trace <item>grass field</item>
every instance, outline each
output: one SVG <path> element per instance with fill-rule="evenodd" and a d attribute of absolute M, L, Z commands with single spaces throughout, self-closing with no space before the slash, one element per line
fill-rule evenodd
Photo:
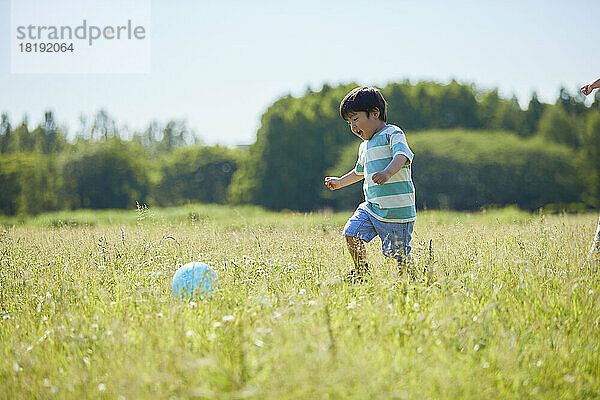
<path fill-rule="evenodd" d="M 254 207 L 228 208 L 216 206 L 190 206 L 160 210 L 55 213 L 33 218 L 2 218 L 0 232 L 0 399 L 44 398 L 171 399 L 199 398 L 308 399 L 336 398 L 376 399 L 591 399 L 600 397 L 600 273 L 584 263 L 597 221 L 597 215 L 541 215 L 506 209 L 473 214 L 428 211 L 420 213 L 412 243 L 421 272 L 416 282 L 399 277 L 394 266 L 381 255 L 377 238 L 366 247 L 374 278 L 367 284 L 348 286 L 338 279 L 351 263 L 340 233 L 349 213 L 326 214 L 270 213 Z M 170 288 L 172 275 L 179 266 L 193 260 L 209 262 L 219 273 L 219 289 L 215 297 L 188 302 L 175 300 Z"/>

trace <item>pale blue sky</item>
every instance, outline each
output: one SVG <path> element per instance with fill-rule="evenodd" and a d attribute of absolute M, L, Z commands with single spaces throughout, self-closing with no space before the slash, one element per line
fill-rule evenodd
<path fill-rule="evenodd" d="M 555 101 L 560 85 L 572 90 L 600 75 L 599 33 L 600 1 L 394 1 L 364 2 L 309 0 L 292 2 L 280 1 L 152 1 L 151 45 L 152 73 L 140 75 L 65 74 L 61 75 L 18 75 L 10 73 L 10 0 L 0 0 L 0 111 L 8 112 L 13 124 L 27 114 L 32 125 L 39 123 L 45 109 L 52 109 L 71 132 L 77 130 L 80 113 L 90 115 L 101 108 L 131 129 L 142 129 L 152 120 L 185 119 L 207 144 L 247 144 L 253 142 L 261 114 L 276 98 L 289 93 L 300 96 L 308 86 L 318 90 L 323 83 L 336 84 L 354 81 L 364 85 L 383 85 L 392 81 L 425 79 L 446 82 L 453 78 L 485 88 L 498 87 L 503 95 L 510 97 L 514 92 L 524 106 L 535 89 L 543 101 Z"/>

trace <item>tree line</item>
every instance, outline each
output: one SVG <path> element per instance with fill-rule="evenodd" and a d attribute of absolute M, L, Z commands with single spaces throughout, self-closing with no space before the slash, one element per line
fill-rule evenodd
<path fill-rule="evenodd" d="M 413 172 L 418 207 L 446 207 L 463 210 L 477 209 L 490 204 L 499 205 L 513 204 L 525 208 L 534 209 L 551 203 L 558 207 L 597 207 L 600 199 L 600 98 L 597 94 L 592 106 L 586 107 L 582 93 L 571 94 L 563 88 L 554 104 L 541 103 L 534 92 L 525 111 L 514 98 L 502 98 L 495 89 L 487 91 L 453 81 L 448 84 L 421 82 L 414 84 L 406 82 L 386 84 L 381 90 L 388 102 L 388 121 L 403 128 L 415 153 Z M 359 141 L 339 117 L 338 104 L 345 94 L 358 85 L 351 84 L 332 87 L 326 85 L 318 92 L 309 91 L 299 98 L 287 96 L 278 100 L 263 114 L 256 140 L 233 177 L 230 192 L 232 202 L 259 204 L 272 209 L 310 210 L 321 207 L 340 209 L 352 208 L 361 199 L 360 184 L 331 194 L 322 184 L 324 174 L 342 174 L 352 168 L 356 160 Z M 539 188 L 536 193 L 527 190 L 534 176 L 540 177 L 533 186 Z M 571 182 L 578 182 L 575 188 L 560 186 Z M 493 147 L 497 153 L 491 154 L 485 150 Z M 494 188 L 505 188 L 504 192 L 494 192 Z M 551 160 L 560 154 L 557 163 Z M 553 184 L 538 185 L 541 181 Z"/>
<path fill-rule="evenodd" d="M 26 119 L 13 128 L 5 113 L 0 118 L 0 212 L 7 215 L 30 214 L 53 210 L 89 208 L 89 209 L 132 208 L 136 203 L 165 206 L 194 202 L 226 202 L 228 187 L 242 151 L 219 146 L 203 146 L 183 121 L 170 121 L 163 125 L 152 121 L 144 131 L 131 133 L 119 128 L 116 122 L 104 111 L 99 111 L 91 121 L 82 121 L 82 128 L 70 142 L 50 111 L 45 114 L 43 122 L 30 132 Z"/>
<path fill-rule="evenodd" d="M 275 210 L 288 209 L 306 211 L 324 208 L 352 209 L 361 199 L 360 183 L 338 192 L 329 192 L 322 183 L 323 175 L 345 173 L 354 166 L 359 142 L 338 115 L 339 102 L 356 84 L 333 86 L 325 85 L 318 91 L 307 90 L 301 97 L 285 96 L 275 101 L 262 115 L 255 142 L 246 150 L 203 145 L 184 121 L 152 122 L 141 132 L 129 132 L 102 110 L 89 120 L 82 118 L 81 127 L 74 138 L 67 140 L 64 130 L 50 111 L 45 114 L 42 122 L 30 131 L 27 119 L 13 126 L 5 113 L 0 116 L 0 212 L 9 215 L 35 213 L 51 210 L 86 208 L 132 208 L 136 202 L 163 206 L 194 202 L 230 204 L 251 203 Z M 522 109 L 516 99 L 500 97 L 497 90 L 483 90 L 453 81 L 448 84 L 404 81 L 380 88 L 389 103 L 388 122 L 402 126 L 415 153 L 413 169 L 418 207 L 470 210 L 493 204 L 498 205 L 514 204 L 529 210 L 552 204 L 558 207 L 598 207 L 600 198 L 600 96 L 588 107 L 580 93 L 572 94 L 562 88 L 554 104 L 541 103 L 534 92 L 526 110 Z"/>

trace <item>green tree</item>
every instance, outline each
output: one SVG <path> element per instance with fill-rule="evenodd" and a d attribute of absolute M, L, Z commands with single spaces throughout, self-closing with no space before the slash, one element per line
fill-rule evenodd
<path fill-rule="evenodd" d="M 339 116 L 339 101 L 355 84 L 332 89 L 325 87 L 319 92 L 309 93 L 298 99 L 288 96 L 277 100 L 262 116 L 256 142 L 252 145 L 233 178 L 230 193 L 232 202 L 250 202 L 274 209 L 287 209 L 308 210 L 324 205 L 319 198 L 322 186 L 322 174 L 335 163 L 344 145 L 352 141 L 354 137 Z"/>
<path fill-rule="evenodd" d="M 501 99 L 496 89 L 490 91 L 481 93 L 481 100 L 479 104 L 479 112 L 483 127 L 490 129 L 498 129 L 501 127 L 501 123 L 498 120 L 498 111 L 500 107 L 501 103 Z"/>
<path fill-rule="evenodd" d="M 135 206 L 136 201 L 145 202 L 149 187 L 144 150 L 138 144 L 125 142 L 118 138 L 110 138 L 106 142 L 81 145 L 74 154 L 66 154 L 61 164 L 62 179 L 61 202 L 65 207 L 73 209 L 80 208 L 102 209 L 111 208 L 130 208 Z"/>
<path fill-rule="evenodd" d="M 47 111 L 44 116 L 44 121 L 40 126 L 43 133 L 43 139 L 41 145 L 41 151 L 46 154 L 53 153 L 57 153 L 63 150 L 66 146 L 67 142 L 63 132 L 60 129 L 52 111 Z"/>
<path fill-rule="evenodd" d="M 497 123 L 497 129 L 499 129 L 514 132 L 522 136 L 527 136 L 527 132 L 525 126 L 525 114 L 521 108 L 516 97 L 514 96 L 509 100 L 502 100 L 497 111 L 497 115 L 496 119 Z"/>
<path fill-rule="evenodd" d="M 528 108 L 525 113 L 525 127 L 523 130 L 524 136 L 529 136 L 537 132 L 539 122 L 547 106 L 546 104 L 540 102 L 536 92 L 534 92 L 529 103 Z"/>
<path fill-rule="evenodd" d="M 21 152 L 31 152 L 35 151 L 35 138 L 30 132 L 28 128 L 28 123 L 27 118 L 24 118 L 21 124 L 16 127 L 13 131 L 11 137 L 12 140 L 7 144 L 7 148 L 9 153 Z"/>
<path fill-rule="evenodd" d="M 594 101 L 591 107 L 591 110 L 596 111 L 600 111 L 600 90 L 596 90 L 595 93 L 594 97 Z"/>
<path fill-rule="evenodd" d="M 568 90 L 563 87 L 559 91 L 559 96 L 556 102 L 556 105 L 561 107 L 566 113 L 573 115 L 581 115 L 585 113 L 587 109 L 584 103 L 586 97 L 578 90 L 574 96 L 570 94 Z"/>
<path fill-rule="evenodd" d="M 117 124 L 115 120 L 111 117 L 109 115 L 106 110 L 102 109 L 95 114 L 90 130 L 90 135 L 91 139 L 107 141 L 108 140 L 119 136 L 119 132 Z"/>
<path fill-rule="evenodd" d="M 563 107 L 559 106 L 552 107 L 548 107 L 543 113 L 540 119 L 539 124 L 538 134 L 548 140 L 558 143 L 565 144 L 572 147 L 577 147 L 579 144 L 579 140 L 575 123 L 572 117 L 567 113 Z"/>
<path fill-rule="evenodd" d="M 408 129 L 410 129 L 421 124 L 419 112 L 414 106 L 414 102 L 412 98 L 412 89 L 409 83 L 407 81 L 400 83 L 391 83 L 381 90 L 388 103 L 388 116 L 394 119 L 389 121 Z"/>
<path fill-rule="evenodd" d="M 585 129 L 582 136 L 581 142 L 582 146 L 581 149 L 584 154 L 588 173 L 585 175 L 589 186 L 587 201 L 596 208 L 600 203 L 600 113 L 592 112 L 588 117 Z"/>
<path fill-rule="evenodd" d="M 472 128 L 477 128 L 481 126 L 481 122 L 478 113 L 478 105 L 472 87 L 460 84 L 453 80 L 450 84 L 440 87 L 438 97 L 438 109 L 435 113 L 440 117 L 435 127 L 442 128 L 453 128 L 457 127 Z"/>
<path fill-rule="evenodd" d="M 155 190 L 155 197 L 160 205 L 172 205 L 190 202 L 223 203 L 227 202 L 227 190 L 233 174 L 236 170 L 240 156 L 240 150 L 234 150 L 219 146 L 212 147 L 204 146 L 188 146 L 178 148 L 163 157 L 160 161 L 161 179 Z"/>
<path fill-rule="evenodd" d="M 3 112 L 0 118 L 0 154 L 8 152 L 8 148 L 9 144 L 12 140 L 12 131 L 10 122 L 7 114 Z"/>
<path fill-rule="evenodd" d="M 33 153 L 11 153 L 0 155 L 0 162 L 0 208 L 1 212 L 8 215 L 23 214 L 35 214 L 44 211 L 57 209 L 58 201 L 56 197 L 57 187 L 57 178 L 54 161 L 47 156 Z"/>

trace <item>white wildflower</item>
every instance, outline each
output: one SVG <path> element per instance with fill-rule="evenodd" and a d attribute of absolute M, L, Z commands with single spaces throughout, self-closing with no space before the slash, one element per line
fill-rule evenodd
<path fill-rule="evenodd" d="M 217 328 L 221 326 L 222 325 L 221 322 L 217 322 L 219 321 L 213 323 L 213 328 Z"/>
<path fill-rule="evenodd" d="M 233 321 L 236 318 L 232 315 L 227 315 L 225 316 L 221 319 L 225 322 Z"/>
<path fill-rule="evenodd" d="M 106 385 L 104 383 L 100 383 L 98 386 L 98 390 L 102 392 L 104 392 L 106 389 Z"/>
<path fill-rule="evenodd" d="M 47 329 L 44 334 L 38 341 L 38 343 L 40 343 L 44 341 L 46 339 L 50 333 L 49 329 L 48 331 Z"/>
<path fill-rule="evenodd" d="M 187 330 L 189 331 L 186 331 L 186 337 L 192 337 L 194 334 L 195 333 L 191 330 Z"/>
<path fill-rule="evenodd" d="M 264 342 L 260 340 L 256 340 L 254 343 L 257 347 L 264 347 Z"/>
<path fill-rule="evenodd" d="M 303 295 L 306 294 L 306 290 L 303 288 L 299 290 L 299 295 Z"/>

